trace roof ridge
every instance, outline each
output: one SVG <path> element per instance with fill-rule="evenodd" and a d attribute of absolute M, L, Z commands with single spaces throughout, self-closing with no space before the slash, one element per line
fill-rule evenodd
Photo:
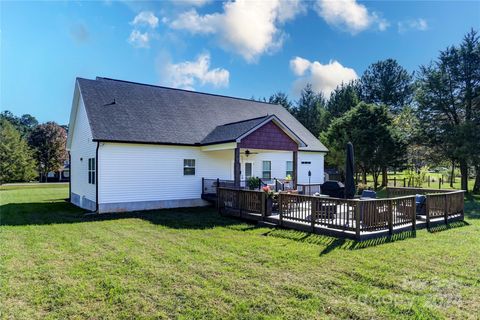
<path fill-rule="evenodd" d="M 166 89 L 192 93 L 227 98 L 240 100 L 265 104 L 275 106 L 281 106 L 278 104 L 271 103 L 264 101 L 259 101 L 245 98 L 229 96 L 225 95 L 217 94 L 210 93 L 197 91 L 170 87 L 145 83 L 130 81 L 126 80 L 116 79 L 105 77 L 101 77 L 97 76 L 95 80 L 91 81 L 104 80 L 113 81 L 126 83 L 139 85 Z M 90 79 L 85 79 L 88 80 L 92 80 Z"/>

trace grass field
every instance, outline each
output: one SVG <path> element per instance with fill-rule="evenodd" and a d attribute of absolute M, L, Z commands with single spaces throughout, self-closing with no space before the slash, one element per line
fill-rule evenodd
<path fill-rule="evenodd" d="M 288 318 L 292 319 L 335 318 L 371 319 L 376 318 L 477 318 L 480 313 L 480 198 L 467 197 L 466 223 L 428 231 L 424 230 L 362 243 L 285 230 L 262 228 L 237 220 L 221 217 L 211 208 L 170 210 L 99 216 L 84 216 L 84 212 L 65 202 L 67 186 L 22 186 L 0 187 L 0 319 L 110 318 L 114 319 L 151 318 L 216 318 L 227 319 Z"/>

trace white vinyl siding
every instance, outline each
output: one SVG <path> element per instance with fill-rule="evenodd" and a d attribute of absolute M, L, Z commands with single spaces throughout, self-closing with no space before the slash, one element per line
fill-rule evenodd
<path fill-rule="evenodd" d="M 201 151 L 199 147 L 131 144 L 113 143 L 101 143 L 99 148 L 98 177 L 99 199 L 100 204 L 151 201 L 189 199 L 199 199 L 201 195 L 202 178 L 233 180 L 233 150 L 211 151 Z M 262 177 L 262 161 L 271 161 L 271 178 L 285 178 L 286 162 L 292 160 L 292 152 L 260 152 L 247 156 L 241 154 L 242 170 L 245 162 L 252 162 L 252 176 Z M 308 159 L 312 173 L 311 183 L 323 183 L 323 153 L 299 152 L 299 183 L 308 183 L 308 176 L 302 177 L 300 169 L 302 159 Z M 184 159 L 195 159 L 195 175 L 184 175 Z"/>
<path fill-rule="evenodd" d="M 309 180 L 308 175 L 308 171 L 311 170 L 311 176 L 310 180 L 312 184 L 315 183 L 324 183 L 324 153 L 316 152 L 301 152 L 301 150 L 298 154 L 298 183 L 303 184 L 308 184 Z"/>
<path fill-rule="evenodd" d="M 112 203 L 188 199 L 200 199 L 202 190 L 202 177 L 209 178 L 232 179 L 233 150 L 202 152 L 199 147 L 129 144 L 111 143 L 102 143 L 99 149 L 98 177 L 99 197 L 99 203 Z M 184 159 L 195 159 L 195 175 L 184 175 Z"/>
<path fill-rule="evenodd" d="M 73 134 L 70 151 L 71 159 L 71 191 L 82 198 L 84 197 L 91 201 L 96 201 L 96 189 L 94 184 L 89 184 L 89 172 L 88 168 L 89 158 L 94 158 L 96 153 L 96 142 L 92 142 L 92 135 L 88 121 L 86 111 L 82 99 L 80 98 L 78 103 L 77 112 L 75 119 L 75 123 L 73 127 L 74 132 L 69 134 Z"/>

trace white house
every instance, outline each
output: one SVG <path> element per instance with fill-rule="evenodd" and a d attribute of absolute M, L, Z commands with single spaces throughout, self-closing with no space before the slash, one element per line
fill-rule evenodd
<path fill-rule="evenodd" d="M 293 183 L 323 183 L 325 146 L 281 106 L 249 100 L 97 77 L 94 81 L 77 77 L 70 119 L 67 146 L 70 156 L 70 199 L 73 204 L 86 209 L 99 212 L 110 212 L 207 205 L 206 201 L 202 200 L 202 178 L 232 180 L 235 185 L 240 185 L 252 175 L 265 179 L 293 177 Z"/>

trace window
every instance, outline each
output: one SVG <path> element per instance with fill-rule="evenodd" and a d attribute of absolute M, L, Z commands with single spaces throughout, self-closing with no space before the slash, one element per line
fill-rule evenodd
<path fill-rule="evenodd" d="M 291 176 L 289 177 L 293 177 L 293 161 L 286 161 L 286 177 Z"/>
<path fill-rule="evenodd" d="M 262 178 L 270 180 L 271 178 L 271 161 L 263 161 L 262 164 Z"/>
<path fill-rule="evenodd" d="M 184 159 L 184 175 L 195 175 L 195 159 Z"/>
<path fill-rule="evenodd" d="M 95 158 L 89 158 L 88 161 L 88 183 L 91 184 L 95 184 L 95 180 L 96 176 L 95 174 L 96 170 L 96 163 Z"/>

